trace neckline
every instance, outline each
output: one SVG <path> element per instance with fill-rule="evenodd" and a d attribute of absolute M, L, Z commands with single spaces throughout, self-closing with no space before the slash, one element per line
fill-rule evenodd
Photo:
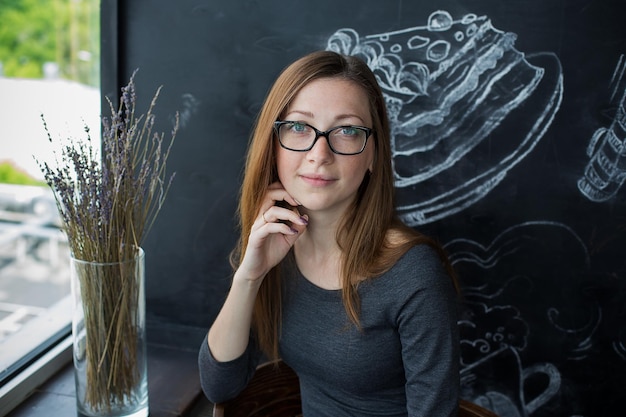
<path fill-rule="evenodd" d="M 315 288 L 321 291 L 330 292 L 342 292 L 342 287 L 336 288 L 326 288 L 321 286 L 317 284 L 311 280 L 302 272 L 297 263 L 295 252 L 293 247 L 289 254 L 289 261 L 292 265 L 298 276 L 303 280 L 307 282 L 310 286 Z"/>
<path fill-rule="evenodd" d="M 302 273 L 300 269 L 294 261 L 295 270 L 300 281 L 304 281 L 306 285 L 316 291 L 321 292 L 328 294 L 336 294 L 341 292 L 342 290 L 341 288 L 335 289 L 328 289 L 320 286 L 316 284 L 310 280 Z"/>
<path fill-rule="evenodd" d="M 312 281 L 307 278 L 302 272 L 296 263 L 294 258 L 292 258 L 293 264 L 293 270 L 295 271 L 296 275 L 298 281 L 303 281 L 305 286 L 309 288 L 314 291 L 325 294 L 334 295 L 341 293 L 341 288 L 332 289 L 321 287 Z"/>

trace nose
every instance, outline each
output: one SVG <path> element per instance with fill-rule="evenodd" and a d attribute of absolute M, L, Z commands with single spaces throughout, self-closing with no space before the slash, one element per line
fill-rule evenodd
<path fill-rule="evenodd" d="M 334 158 L 334 154 L 331 149 L 329 144 L 329 140 L 327 135 L 320 135 L 316 141 L 311 149 L 307 153 L 307 158 L 312 162 L 326 163 L 330 161 Z"/>

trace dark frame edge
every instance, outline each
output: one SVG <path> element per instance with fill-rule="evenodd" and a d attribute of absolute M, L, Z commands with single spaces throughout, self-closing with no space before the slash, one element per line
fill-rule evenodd
<path fill-rule="evenodd" d="M 106 97 L 114 103 L 118 102 L 120 85 L 119 83 L 121 67 L 120 58 L 120 17 L 118 4 L 118 0 L 101 0 L 100 7 L 100 40 L 101 56 L 100 67 L 101 115 L 109 114 L 109 106 Z"/>

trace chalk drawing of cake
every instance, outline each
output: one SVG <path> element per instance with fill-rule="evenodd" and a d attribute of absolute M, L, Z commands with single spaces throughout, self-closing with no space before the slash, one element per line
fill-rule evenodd
<path fill-rule="evenodd" d="M 616 111 L 612 123 L 608 128 L 602 127 L 596 130 L 591 139 L 587 148 L 587 154 L 590 158 L 583 175 L 577 183 L 580 192 L 590 200 L 596 202 L 604 202 L 615 197 L 620 189 L 626 181 L 626 81 L 623 77 L 626 73 L 626 57 L 622 55 L 614 72 L 611 82 L 613 89 L 611 96 L 613 100 L 618 94 L 622 95 L 616 106 Z"/>
<path fill-rule="evenodd" d="M 455 21 L 447 11 L 440 10 L 431 14 L 426 25 L 378 34 L 360 35 L 350 27 L 338 30 L 328 39 L 326 49 L 360 57 L 366 61 L 375 74 L 384 92 L 392 128 L 392 145 L 399 211 L 409 225 L 425 224 L 448 216 L 464 209 L 482 198 L 502 180 L 510 169 L 518 163 L 531 151 L 550 125 L 562 99 L 562 74 L 559 59 L 552 53 L 525 54 L 515 49 L 516 34 L 495 29 L 488 17 L 468 14 Z"/>

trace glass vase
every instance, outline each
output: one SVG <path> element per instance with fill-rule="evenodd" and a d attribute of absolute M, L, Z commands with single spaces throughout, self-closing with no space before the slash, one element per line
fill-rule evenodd
<path fill-rule="evenodd" d="M 71 258 L 71 286 L 73 301 L 73 357 L 75 378 L 77 417 L 145 417 L 149 415 L 146 345 L 144 274 L 144 252 L 140 247 L 135 258 L 122 262 L 106 263 L 90 262 Z"/>

